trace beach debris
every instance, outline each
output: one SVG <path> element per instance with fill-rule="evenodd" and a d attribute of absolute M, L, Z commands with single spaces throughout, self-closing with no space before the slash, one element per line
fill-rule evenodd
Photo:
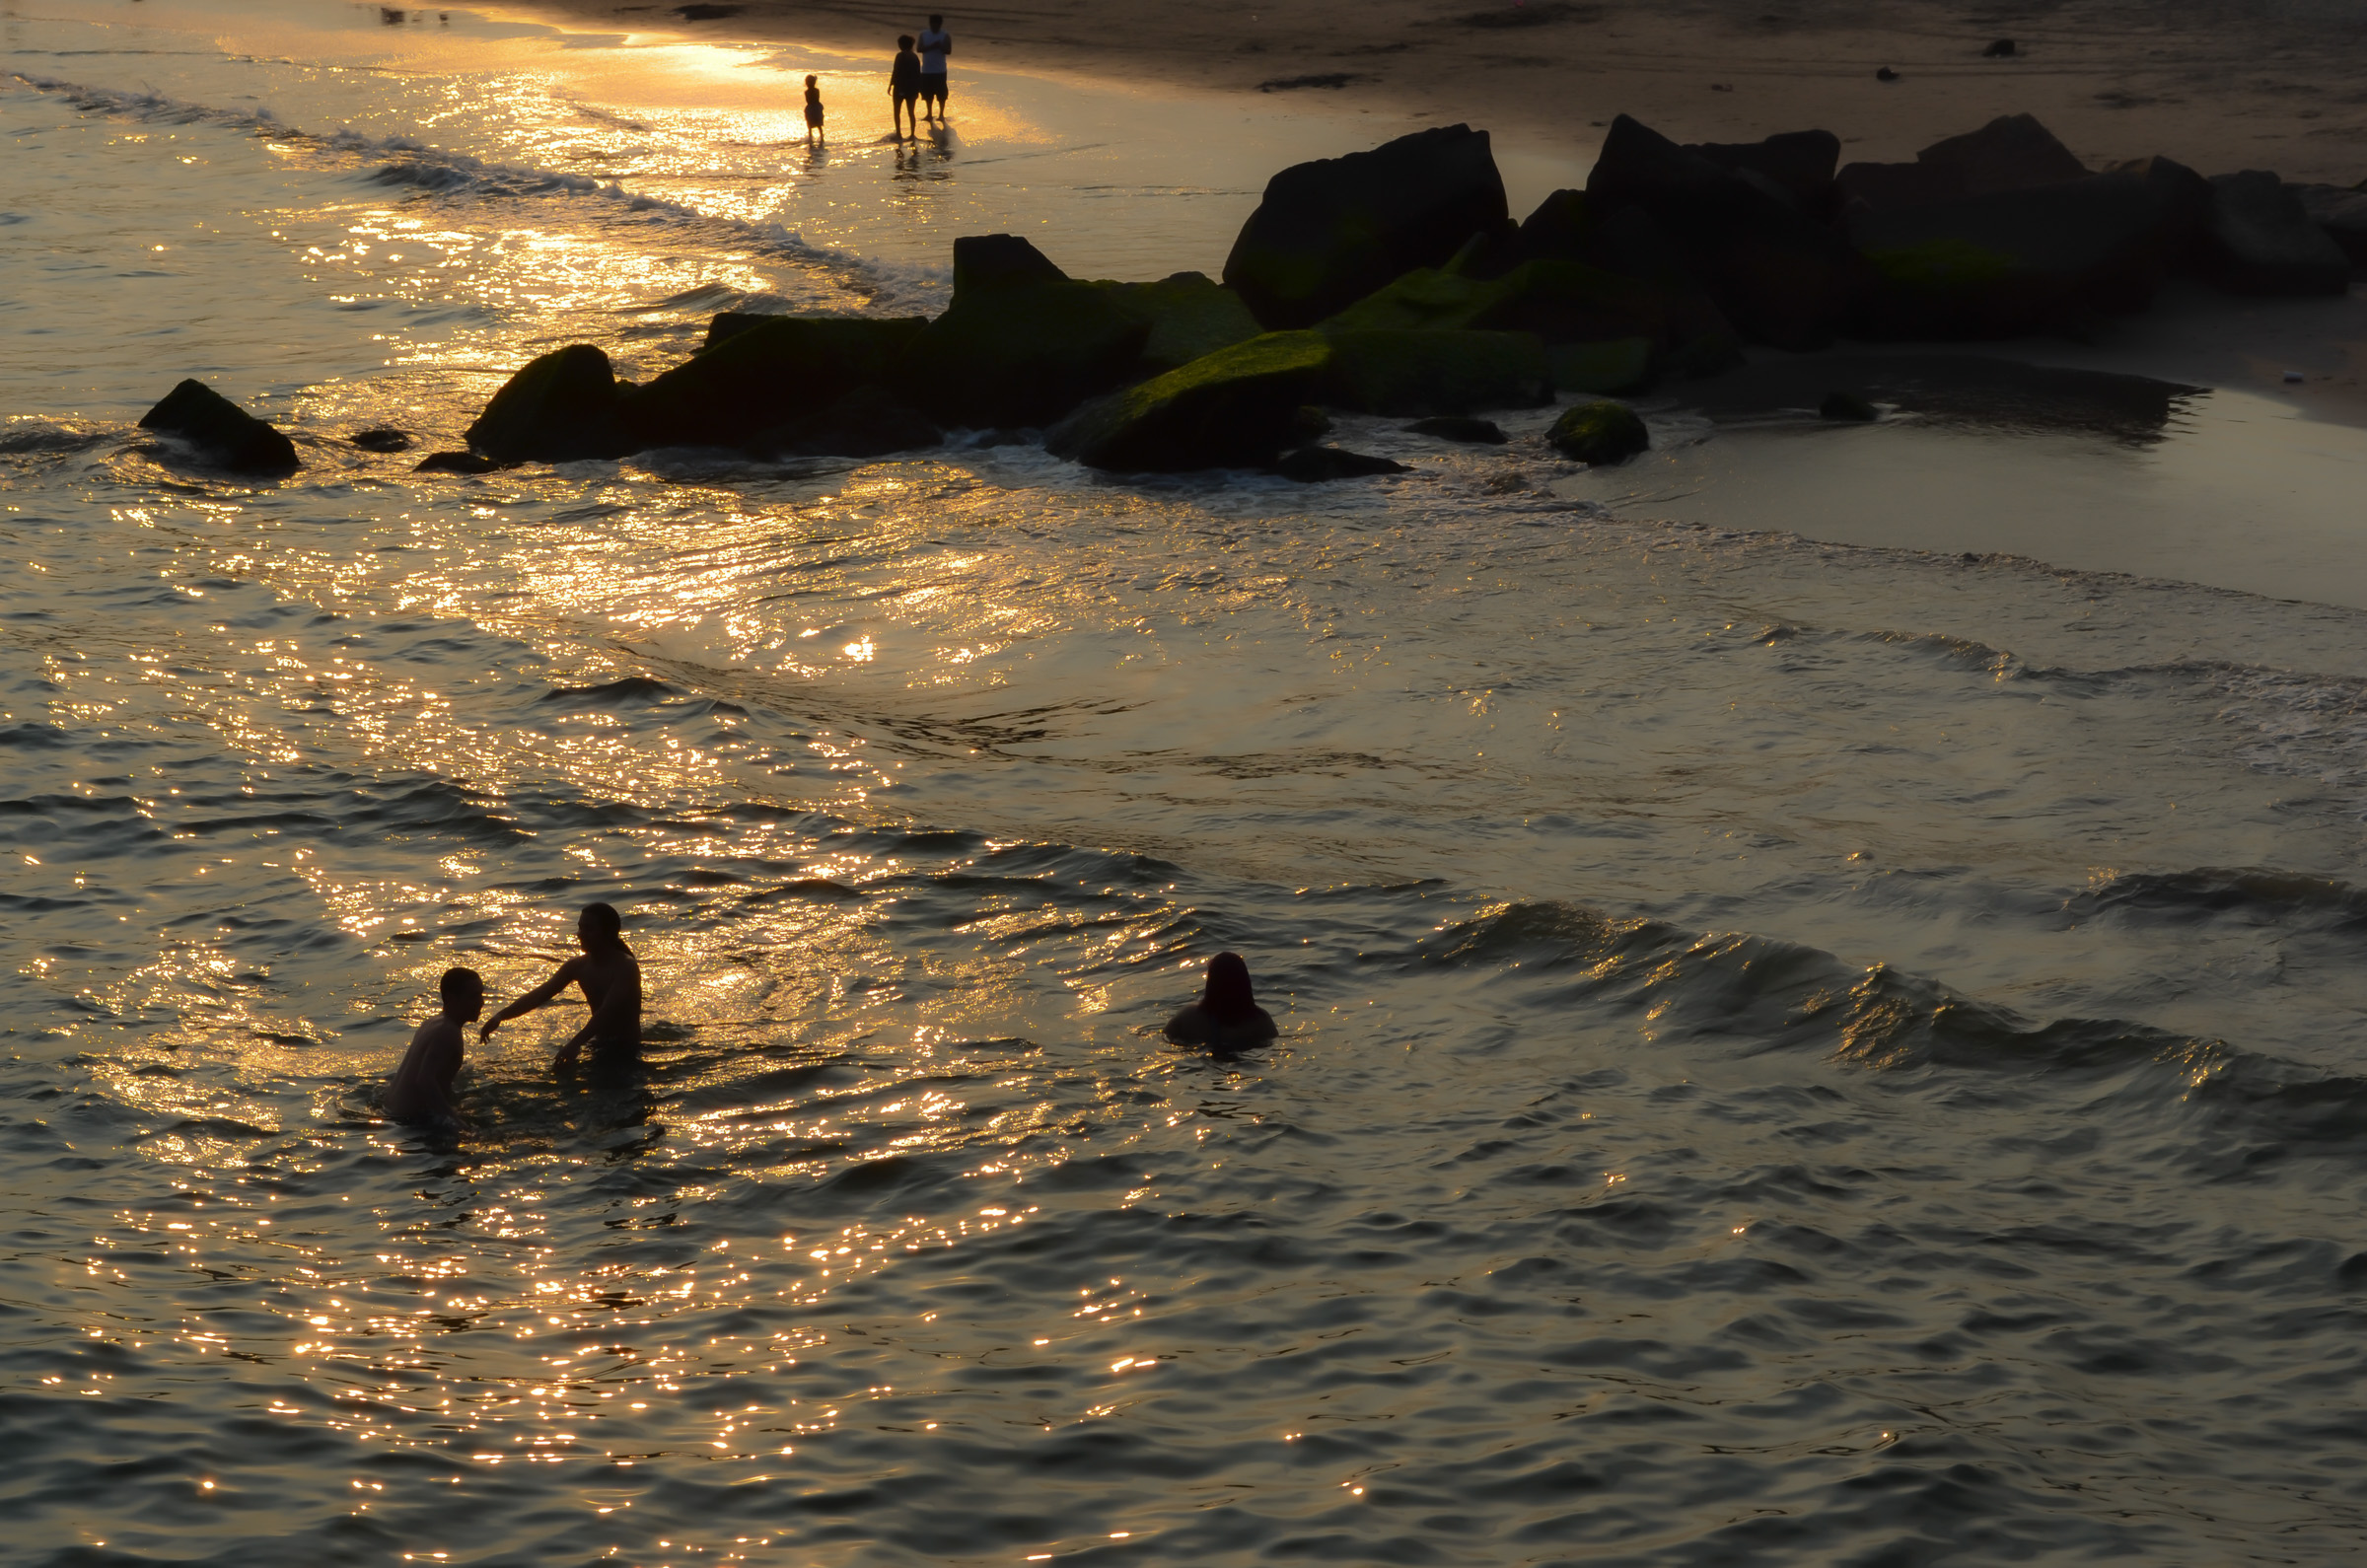
<path fill-rule="evenodd" d="M 1269 471 L 1297 482 L 1311 483 L 1408 471 L 1407 465 L 1389 459 L 1323 445 L 1307 445 L 1289 452 L 1269 465 Z"/>
<path fill-rule="evenodd" d="M 1269 328 L 1308 327 L 1412 268 L 1443 265 L 1475 234 L 1500 232 L 1510 223 L 1503 183 L 1493 159 L 1487 134 L 1458 123 L 1402 136 L 1371 151 L 1292 166 L 1275 175 L 1240 232 L 1223 270 L 1223 282 L 1238 293 L 1258 321 Z"/>
<path fill-rule="evenodd" d="M 206 464 L 235 472 L 258 475 L 286 475 L 301 467 L 292 441 L 271 425 L 251 415 L 195 379 L 184 379 L 140 418 L 139 427 L 180 439 Z"/>
<path fill-rule="evenodd" d="M 1046 450 L 1094 467 L 1126 471 L 1167 471 L 1264 464 L 1301 439 L 1300 409 L 1320 392 L 1334 355 L 1331 341 L 1320 332 L 1303 330 L 1265 334 L 1219 350 L 1192 363 L 1084 405 L 1045 433 Z"/>
<path fill-rule="evenodd" d="M 1616 464 L 1650 448 L 1649 434 L 1640 418 L 1626 404 L 1611 399 L 1601 399 L 1572 406 L 1561 414 L 1547 433 L 1546 442 L 1565 457 L 1594 465 Z"/>
<path fill-rule="evenodd" d="M 2017 56 L 2017 44 L 2013 38 L 1998 38 L 1986 45 L 1981 52 L 1983 58 L 2008 58 Z"/>
<path fill-rule="evenodd" d="M 618 426 L 619 390 L 607 354 L 596 345 L 576 343 L 538 357 L 513 375 L 465 433 L 469 449 L 500 463 L 558 462 L 619 457 L 632 448 Z"/>
<path fill-rule="evenodd" d="M 480 454 L 466 451 L 444 451 L 431 454 L 412 467 L 414 473 L 447 472 L 464 475 L 478 475 L 494 471 L 506 465 Z"/>
<path fill-rule="evenodd" d="M 2337 295 L 2347 292 L 2351 260 L 2339 244 L 2310 216 L 2299 195 L 2268 171 L 2248 171 L 2210 178 L 2211 202 L 2202 231 L 2198 259 L 2205 276 L 2229 292 L 2254 295 Z"/>
<path fill-rule="evenodd" d="M 1819 408 L 1819 418 L 1829 421 L 1865 423 L 1877 421 L 1879 412 L 1875 405 L 1861 394 L 1845 390 L 1834 390 L 1823 398 Z"/>
<path fill-rule="evenodd" d="M 1879 67 L 1875 74 L 1877 80 L 1886 83 L 1900 80 L 1900 73 L 1888 66 Z"/>
<path fill-rule="evenodd" d="M 1465 416 L 1437 416 L 1414 421 L 1404 427 L 1409 432 L 1464 444 L 1504 445 L 1509 440 L 1501 427 L 1489 420 Z"/>
<path fill-rule="evenodd" d="M 1487 409 L 1543 405 L 1553 400 L 1551 373 L 1542 341 L 1530 332 L 1439 329 L 1337 328 L 1327 325 L 1323 330 L 1335 350 L 1324 384 L 1326 400 L 1335 407 L 1396 417 L 1469 414 Z"/>
<path fill-rule="evenodd" d="M 347 438 L 350 444 L 362 450 L 384 454 L 395 453 L 407 450 L 415 444 L 409 433 L 391 427 L 374 427 L 354 433 Z"/>

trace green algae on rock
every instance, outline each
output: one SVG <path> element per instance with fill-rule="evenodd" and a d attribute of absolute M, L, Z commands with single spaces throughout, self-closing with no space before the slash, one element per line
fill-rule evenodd
<path fill-rule="evenodd" d="M 1620 463 L 1650 448 L 1649 436 L 1641 419 L 1625 404 L 1607 398 L 1573 406 L 1562 413 L 1547 433 L 1547 442 L 1564 456 L 1596 466 Z"/>
<path fill-rule="evenodd" d="M 1046 450 L 1099 468 L 1131 471 L 1166 471 L 1265 463 L 1301 436 L 1300 414 L 1333 361 L 1331 340 L 1310 330 L 1265 334 L 1212 353 L 1171 372 L 1087 404 L 1045 434 Z"/>
<path fill-rule="evenodd" d="M 1552 399 L 1552 380 L 1543 345 L 1533 333 L 1429 329 L 1326 329 L 1324 334 L 1335 348 L 1326 381 L 1326 401 L 1340 408 L 1399 417 L 1470 414 L 1490 409 L 1542 405 Z"/>

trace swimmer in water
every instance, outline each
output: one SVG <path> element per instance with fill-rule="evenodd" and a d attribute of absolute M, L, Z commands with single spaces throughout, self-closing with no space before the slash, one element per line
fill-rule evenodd
<path fill-rule="evenodd" d="M 390 1116 L 405 1122 L 459 1124 L 460 1118 L 452 1099 L 452 1089 L 463 1062 L 465 1042 L 464 1028 L 483 1013 L 484 982 L 475 970 L 465 967 L 448 968 L 438 982 L 443 1011 L 418 1027 L 403 1059 L 389 1082 L 384 1098 L 384 1106 Z"/>
<path fill-rule="evenodd" d="M 1175 1015 L 1165 1026 L 1164 1033 L 1171 1042 L 1225 1051 L 1239 1050 L 1273 1040 L 1278 1032 L 1272 1018 L 1255 1002 L 1250 972 L 1243 958 L 1229 952 L 1217 955 L 1208 964 L 1204 989 L 1199 999 Z"/>
<path fill-rule="evenodd" d="M 592 1017 L 553 1057 L 555 1070 L 572 1066 L 588 1042 L 599 1056 L 630 1057 L 639 1051 L 642 991 L 638 961 L 621 939 L 619 913 L 607 902 L 587 904 L 578 920 L 577 939 L 584 952 L 562 964 L 549 980 L 497 1013 L 480 1028 L 479 1040 L 487 1039 L 500 1024 L 548 1005 L 570 984 L 578 985 L 592 1010 Z"/>

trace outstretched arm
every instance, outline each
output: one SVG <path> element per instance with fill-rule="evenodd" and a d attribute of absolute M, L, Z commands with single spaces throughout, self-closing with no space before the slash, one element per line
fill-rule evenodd
<path fill-rule="evenodd" d="M 479 1034 L 480 1041 L 487 1039 L 499 1025 L 509 1020 L 538 1010 L 551 1003 L 565 987 L 576 981 L 582 959 L 569 960 L 542 985 L 505 1007 L 480 1026 Z"/>

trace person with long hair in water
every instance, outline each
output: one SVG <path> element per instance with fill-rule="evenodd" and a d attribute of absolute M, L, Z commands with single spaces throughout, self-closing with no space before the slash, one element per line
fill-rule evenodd
<path fill-rule="evenodd" d="M 622 1062 L 638 1055 L 641 1043 L 642 979 L 637 960 L 622 939 L 619 911 L 604 901 L 586 905 L 579 918 L 576 934 L 582 953 L 564 962 L 546 982 L 502 1009 L 480 1027 L 479 1041 L 486 1039 L 503 1023 L 550 1004 L 571 984 L 579 986 L 593 1014 L 554 1056 L 553 1067 L 563 1069 L 572 1066 L 588 1043 L 597 1058 Z"/>
<path fill-rule="evenodd" d="M 1208 962 L 1203 994 L 1169 1020 L 1163 1032 L 1171 1042 L 1224 1051 L 1239 1050 L 1274 1039 L 1279 1032 L 1272 1018 L 1255 1002 L 1249 968 L 1239 954 L 1221 952 Z"/>

